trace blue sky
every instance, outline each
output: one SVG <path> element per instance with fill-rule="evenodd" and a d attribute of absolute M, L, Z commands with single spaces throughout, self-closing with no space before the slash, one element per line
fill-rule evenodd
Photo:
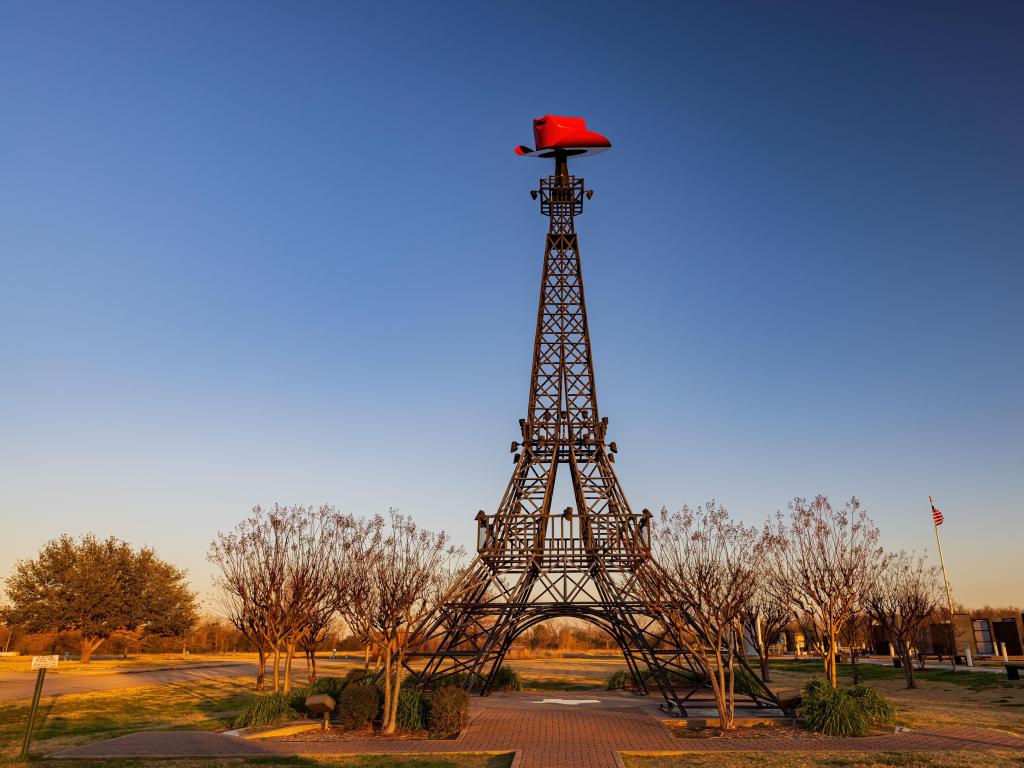
<path fill-rule="evenodd" d="M 750 3 L 531 5 L 500 3 L 4 3 L 0 39 L 0 259 L 2 266 L 0 417 L 0 572 L 60 532 L 114 534 L 156 547 L 207 586 L 206 545 L 256 503 L 329 503 L 365 515 L 396 506 L 470 544 L 474 511 L 496 507 L 512 466 L 506 449 L 524 412 L 545 223 L 527 194 L 547 165 L 513 155 L 513 145 L 532 142 L 530 119 L 545 113 L 579 115 L 614 141 L 614 151 L 573 167 L 597 192 L 579 223 L 601 405 L 620 448 L 617 467 L 634 507 L 674 507 L 715 497 L 748 522 L 759 522 L 796 495 L 860 496 L 892 547 L 935 548 L 926 497 L 934 493 L 947 516 L 943 534 L 955 595 L 971 604 L 1023 602 L 1018 535 L 1023 461 L 1021 245 L 1024 240 L 1024 7 L 1017 3 Z"/>

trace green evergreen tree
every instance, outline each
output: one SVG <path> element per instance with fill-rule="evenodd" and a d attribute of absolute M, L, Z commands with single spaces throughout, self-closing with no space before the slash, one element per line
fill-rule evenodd
<path fill-rule="evenodd" d="M 197 621 L 196 595 L 187 586 L 185 572 L 158 558 L 154 550 L 146 547 L 136 551 L 126 542 L 113 537 L 101 540 L 90 534 L 77 539 L 65 535 L 46 543 L 35 558 L 17 561 L 13 574 L 6 580 L 6 592 L 10 605 L 2 610 L 3 619 L 10 625 L 23 627 L 28 632 L 75 631 L 81 634 L 81 660 L 86 663 L 98 647 L 115 632 L 147 632 L 168 636 L 184 636 Z"/>

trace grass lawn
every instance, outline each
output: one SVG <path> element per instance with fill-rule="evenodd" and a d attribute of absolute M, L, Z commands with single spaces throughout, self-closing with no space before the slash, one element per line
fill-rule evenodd
<path fill-rule="evenodd" d="M 32 767 L 45 766 L 49 768 L 247 768 L 251 766 L 262 768 L 509 768 L 512 764 L 512 752 L 498 755 L 380 755 L 361 757 L 293 757 L 239 758 L 106 758 L 100 760 L 77 759 L 73 760 L 32 760 Z"/>
<path fill-rule="evenodd" d="M 909 690 L 905 687 L 905 678 L 902 670 L 888 666 L 859 664 L 861 681 L 875 687 L 892 701 L 897 711 L 897 723 L 911 727 L 967 725 L 992 728 L 1024 735 L 1024 681 L 1012 681 L 993 673 L 928 669 L 917 673 L 918 688 Z M 822 677 L 822 662 L 817 659 L 777 660 L 771 663 L 773 674 L 772 687 L 800 687 L 812 677 Z M 840 686 L 852 685 L 850 665 L 844 664 L 839 667 Z"/>
<path fill-rule="evenodd" d="M 102 673 L 119 670 L 153 667 L 172 667 L 205 664 L 256 663 L 258 656 L 254 653 L 199 654 L 184 656 L 179 653 L 162 654 L 154 653 L 146 653 L 120 657 L 94 656 L 89 663 L 84 664 L 76 660 L 60 661 L 58 669 L 61 674 L 71 673 L 76 674 Z M 9 672 L 31 672 L 32 655 L 11 657 L 0 657 L 0 673 Z M 362 662 L 362 654 L 350 653 L 339 653 L 333 662 L 327 654 L 321 652 L 317 658 L 317 666 L 343 663 L 348 666 Z M 301 657 L 298 661 L 300 670 L 304 670 L 304 661 Z"/>
<path fill-rule="evenodd" d="M 614 671 L 627 669 L 621 655 L 612 657 L 574 658 L 550 658 L 520 659 L 504 662 L 520 674 L 524 689 L 529 690 L 555 690 L 572 691 L 602 689 L 606 678 Z"/>
<path fill-rule="evenodd" d="M 988 768 L 1021 768 L 1024 764 L 1024 753 L 1005 750 L 991 751 L 965 751 L 878 753 L 833 752 L 811 753 L 789 752 L 763 753 L 710 753 L 673 756 L 622 756 L 626 768 L 873 768 L 974 768 L 979 765 Z"/>
<path fill-rule="evenodd" d="M 48 760 L 42 756 L 74 745 L 144 730 L 216 730 L 228 727 L 245 701 L 254 694 L 252 677 L 248 675 L 99 692 L 42 698 L 32 745 L 32 765 L 60 766 L 66 768 L 229 768 L 251 765 L 271 768 L 503 768 L 511 764 L 512 754 L 401 755 L 393 757 L 329 758 L 279 757 L 257 758 L 135 759 L 102 759 Z M 26 702 L 0 703 L 0 765 L 15 765 L 30 707 Z"/>
<path fill-rule="evenodd" d="M 58 668 L 61 673 L 92 673 L 153 666 L 164 667 L 216 662 L 223 663 L 255 661 L 255 654 L 228 654 L 208 655 L 196 654 L 186 657 L 179 654 L 139 654 L 126 657 L 95 657 L 86 665 L 76 660 L 60 661 Z M 31 672 L 32 655 L 11 657 L 0 657 L 0 672 Z"/>
<path fill-rule="evenodd" d="M 215 730 L 228 727 L 247 698 L 254 695 L 252 675 L 247 675 L 43 698 L 33 743 L 33 764 L 57 764 L 40 756 L 77 744 L 143 730 Z M 912 727 L 962 725 L 989 727 L 1024 735 L 1024 684 L 985 672 L 926 670 L 918 674 L 920 688 L 907 691 L 901 669 L 878 665 L 860 665 L 862 679 L 884 693 L 895 704 L 899 723 Z M 766 753 L 690 754 L 672 757 L 636 755 L 625 760 L 632 768 L 666 768 L 670 766 L 775 768 L 831 766 L 909 766 L 913 768 L 958 768 L 977 765 L 1024 768 L 1024 753 L 998 752 L 966 752 L 881 754 L 835 753 Z M 503 768 L 510 764 L 510 755 L 404 755 L 391 757 L 336 758 L 274 757 L 263 758 L 78 760 L 58 763 L 62 768 L 231 768 L 254 764 L 271 768 Z M 617 657 L 514 660 L 509 664 L 521 673 L 528 688 L 547 690 L 579 690 L 600 688 L 609 673 L 625 666 Z M 0 764 L 11 764 L 20 747 L 28 711 L 28 702 L 0 703 Z M 800 687 L 812 677 L 822 677 L 820 659 L 779 660 L 772 662 L 774 687 Z M 326 674 L 338 674 L 353 663 L 339 659 L 320 666 Z M 840 665 L 840 684 L 851 685 L 850 666 Z"/>
<path fill-rule="evenodd" d="M 252 693 L 253 681 L 251 676 L 136 687 L 128 689 L 42 698 L 32 746 L 32 754 L 44 754 L 74 745 L 142 730 L 163 730 L 184 729 L 213 730 L 229 726 L 240 707 Z M 22 702 L 0 703 L 0 759 L 10 759 L 20 751 L 30 704 Z"/>
<path fill-rule="evenodd" d="M 156 759 L 132 758 L 92 760 L 88 759 L 62 760 L 34 760 L 31 765 L 58 768 L 247 768 L 251 766 L 262 768 L 509 768 L 513 757 L 511 753 L 497 754 L 466 754 L 336 757 L 292 757 Z"/>

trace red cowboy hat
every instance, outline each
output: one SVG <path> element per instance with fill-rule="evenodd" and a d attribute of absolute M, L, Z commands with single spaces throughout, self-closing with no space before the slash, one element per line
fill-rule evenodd
<path fill-rule="evenodd" d="M 605 137 L 595 132 L 587 130 L 584 118 L 546 115 L 533 121 L 536 149 L 520 145 L 515 148 L 517 155 L 548 158 L 561 154 L 565 156 L 582 156 L 596 154 L 606 151 L 611 148 L 611 142 Z"/>

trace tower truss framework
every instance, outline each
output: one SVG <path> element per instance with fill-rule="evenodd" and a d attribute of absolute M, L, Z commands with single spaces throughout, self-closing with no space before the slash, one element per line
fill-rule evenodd
<path fill-rule="evenodd" d="M 531 192 L 549 222 L 543 264 L 527 414 L 520 422 L 520 439 L 512 443 L 515 467 L 495 514 L 477 514 L 477 555 L 432 617 L 414 630 L 417 641 L 409 660 L 426 660 L 419 677 L 426 686 L 462 673 L 465 686 L 488 693 L 503 659 L 518 636 L 542 621 L 563 616 L 584 620 L 607 632 L 622 652 L 638 693 L 646 694 L 651 680 L 669 705 L 681 710 L 693 687 L 678 689 L 679 681 L 699 673 L 701 661 L 687 654 L 674 631 L 647 611 L 638 596 L 637 569 L 650 558 L 651 512 L 633 513 L 614 469 L 616 443 L 607 441 L 608 419 L 600 416 L 575 220 L 592 194 L 581 179 L 569 174 L 567 155 L 556 153 L 554 174 L 540 179 L 539 188 Z M 552 510 L 556 476 L 560 470 L 569 472 L 576 507 Z"/>

